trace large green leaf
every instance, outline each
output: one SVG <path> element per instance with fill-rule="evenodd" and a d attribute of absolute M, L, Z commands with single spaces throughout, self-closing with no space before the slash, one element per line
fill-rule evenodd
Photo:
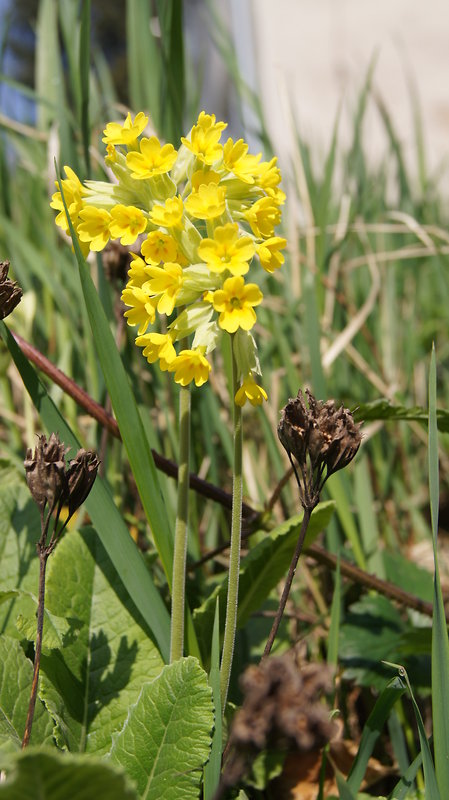
<path fill-rule="evenodd" d="M 115 737 L 110 756 L 113 763 L 120 764 L 135 782 L 142 800 L 173 800 L 198 798 L 202 767 L 209 755 L 212 729 L 214 722 L 212 696 L 207 677 L 196 659 L 189 657 L 167 666 L 156 680 L 143 686 L 137 703 L 131 708 L 123 730 Z"/>
<path fill-rule="evenodd" d="M 15 625 L 19 638 L 34 642 L 36 634 L 36 619 L 38 603 L 38 598 L 34 593 L 15 590 L 0 592 L 0 604 L 9 603 L 14 599 L 16 603 L 12 617 L 15 621 Z M 69 633 L 71 626 L 66 618 L 53 615 L 45 607 L 44 612 L 44 628 L 42 645 L 43 649 L 59 648 L 63 646 L 65 636 Z"/>
<path fill-rule="evenodd" d="M 163 657 L 168 660 L 170 632 L 170 622 L 169 615 L 153 582 L 151 576 L 116 507 L 105 483 L 98 477 L 85 503 L 96 530 L 130 596 L 156 637 Z M 80 444 L 51 399 L 35 371 L 24 356 L 4 322 L 0 319 L 0 334 L 8 348 L 25 386 L 48 431 L 58 432 L 62 441 L 75 450 L 79 448 Z M 24 569 L 21 556 L 16 552 L 17 548 L 12 545 L 14 562 L 20 559 L 19 572 L 21 576 Z M 25 558 L 31 558 L 28 547 Z M 14 588 L 11 583 L 3 588 Z M 22 588 L 33 588 L 27 585 Z"/>
<path fill-rule="evenodd" d="M 20 750 L 26 721 L 33 675 L 33 666 L 31 662 L 25 655 L 18 641 L 5 636 L 0 639 L 0 768 L 5 768 L 10 762 L 12 752 Z M 39 698 L 36 703 L 33 725 L 30 744 L 52 744 L 53 721 Z"/>
<path fill-rule="evenodd" d="M 0 796 L 1 800 L 56 800 L 137 800 L 137 795 L 121 772 L 104 763 L 94 759 L 66 754 L 62 755 L 47 750 L 27 748 L 14 762 L 5 782 L 0 785 Z"/>
<path fill-rule="evenodd" d="M 262 539 L 241 562 L 239 585 L 239 597 L 237 623 L 238 627 L 244 627 L 252 614 L 260 608 L 272 590 L 287 573 L 299 534 L 303 515 L 302 513 L 291 518 L 277 527 Z M 203 654 L 205 658 L 209 657 L 211 637 L 217 596 L 219 600 L 220 612 L 220 619 L 224 625 L 227 593 L 227 580 L 226 578 L 194 613 L 194 620 L 197 634 L 204 649 Z M 313 512 L 309 525 L 304 548 L 311 544 L 313 540 L 328 524 L 335 507 L 333 501 L 319 504 Z"/>
<path fill-rule="evenodd" d="M 143 682 L 159 674 L 163 665 L 160 654 L 143 619 L 129 598 L 106 552 L 92 529 L 87 529 L 80 533 L 71 532 L 64 537 L 49 560 L 46 590 L 46 605 L 50 612 L 60 617 L 64 616 L 73 625 L 72 634 L 66 635 L 64 648 L 43 654 L 41 664 L 41 696 L 57 722 L 56 733 L 58 743 L 73 751 L 103 754 L 110 749 L 112 733 L 121 729 L 126 718 L 130 705 L 136 701 Z"/>

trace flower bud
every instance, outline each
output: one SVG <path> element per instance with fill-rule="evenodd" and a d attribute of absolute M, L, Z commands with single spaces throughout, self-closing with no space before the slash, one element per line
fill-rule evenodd
<path fill-rule="evenodd" d="M 22 289 L 17 283 L 7 278 L 9 268 L 10 264 L 9 261 L 0 262 L 0 319 L 3 319 L 9 315 L 19 303 L 22 297 Z"/>

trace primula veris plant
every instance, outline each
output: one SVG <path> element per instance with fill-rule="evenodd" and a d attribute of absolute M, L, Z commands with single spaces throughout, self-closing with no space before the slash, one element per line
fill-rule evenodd
<path fill-rule="evenodd" d="M 217 346 L 224 331 L 233 334 L 233 347 L 239 388 L 235 394 L 235 402 L 242 407 L 247 401 L 258 406 L 268 397 L 257 381 L 260 371 L 255 342 L 251 332 L 256 322 L 256 307 L 264 300 L 260 288 L 250 279 L 260 265 L 269 274 L 281 267 L 286 240 L 275 235 L 285 197 L 280 187 L 281 176 L 275 160 L 261 161 L 261 154 L 251 155 L 243 139 L 220 141 L 227 124 L 202 111 L 196 123 L 177 149 L 170 143 L 162 144 L 156 136 L 145 136 L 149 118 L 141 111 L 133 119 L 129 113 L 124 123 L 111 122 L 105 127 L 103 140 L 107 151 L 105 163 L 115 182 L 86 181 L 83 185 L 70 167 L 66 167 L 62 186 L 69 216 L 85 253 L 102 251 L 112 240 L 135 249 L 122 299 L 128 309 L 125 313 L 128 324 L 137 327 L 137 342 L 147 360 L 174 374 L 174 380 L 184 387 L 193 381 L 199 387 L 208 380 L 211 370 L 210 355 Z M 60 191 L 53 195 L 51 206 L 58 211 L 56 224 L 69 231 Z M 152 329 L 162 314 L 170 318 L 164 334 Z M 186 337 L 193 337 L 187 346 Z"/>

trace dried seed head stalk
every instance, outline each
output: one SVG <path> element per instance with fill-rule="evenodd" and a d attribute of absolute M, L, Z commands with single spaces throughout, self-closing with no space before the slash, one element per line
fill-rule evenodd
<path fill-rule="evenodd" d="M 241 678 L 244 700 L 241 708 L 236 714 L 232 725 L 229 744 L 233 749 L 233 755 L 225 771 L 227 787 L 233 785 L 240 779 L 259 752 L 266 749 L 303 753 L 321 747 L 332 737 L 334 730 L 329 709 L 322 701 L 322 695 L 331 691 L 331 670 L 324 665 L 310 664 L 300 669 L 289 652 L 282 656 L 263 660 L 259 666 L 250 666 Z"/>
<path fill-rule="evenodd" d="M 0 262 L 0 319 L 4 319 L 11 313 L 21 300 L 22 296 L 22 289 L 16 282 L 11 280 L 7 277 L 9 269 L 10 263 L 9 261 Z"/>
<path fill-rule="evenodd" d="M 319 401 L 307 390 L 308 406 L 300 389 L 296 399 L 290 399 L 282 411 L 282 415 L 278 427 L 278 437 L 287 452 L 295 472 L 300 492 L 300 497 L 303 507 L 314 508 L 319 500 L 319 496 L 325 482 L 331 474 L 347 466 L 357 453 L 361 442 L 360 424 L 355 423 L 350 411 L 342 406 L 337 408 L 333 400 Z M 293 461 L 294 456 L 297 466 Z"/>

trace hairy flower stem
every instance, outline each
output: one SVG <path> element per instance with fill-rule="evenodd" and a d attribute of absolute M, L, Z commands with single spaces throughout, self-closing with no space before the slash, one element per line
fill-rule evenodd
<path fill-rule="evenodd" d="M 233 401 L 238 387 L 237 367 L 235 357 L 233 352 L 233 389 L 232 393 L 234 432 L 234 463 L 231 524 L 230 555 L 226 617 L 220 676 L 220 683 L 222 710 L 224 714 L 231 672 L 235 638 L 237 615 L 239 575 L 240 561 L 242 506 L 242 409 Z"/>
<path fill-rule="evenodd" d="M 180 441 L 178 479 L 177 510 L 174 550 L 172 592 L 171 627 L 170 662 L 173 662 L 183 657 L 184 643 L 185 585 L 188 524 L 189 480 L 190 423 L 190 386 L 181 386 L 179 402 L 180 418 Z"/>
<path fill-rule="evenodd" d="M 263 655 L 261 660 L 263 660 L 269 655 L 283 615 L 297 566 L 303 547 L 306 534 L 313 508 L 314 507 L 304 508 L 304 514 L 301 526 L 300 533 L 292 560 L 290 565 L 289 570 L 284 588 L 276 615 L 265 647 Z"/>
<path fill-rule="evenodd" d="M 22 749 L 28 745 L 31 734 L 37 696 L 38 683 L 40 666 L 44 618 L 45 590 L 45 581 L 47 560 L 49 554 L 45 547 L 44 550 L 39 552 L 40 567 L 39 576 L 38 604 L 37 615 L 37 630 L 35 648 L 34 670 L 29 704 L 25 728 L 22 743 Z"/>

